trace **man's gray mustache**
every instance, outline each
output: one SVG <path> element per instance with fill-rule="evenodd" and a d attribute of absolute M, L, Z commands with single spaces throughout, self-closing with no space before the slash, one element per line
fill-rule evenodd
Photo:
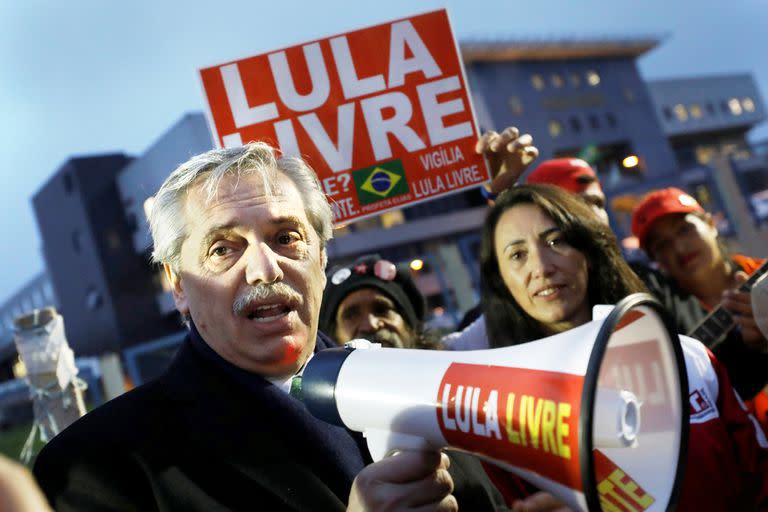
<path fill-rule="evenodd" d="M 287 284 L 280 282 L 269 284 L 259 284 L 250 288 L 242 295 L 237 298 L 233 304 L 233 312 L 240 317 L 245 315 L 250 305 L 256 302 L 285 302 L 292 305 L 300 304 L 302 299 L 301 295 Z"/>

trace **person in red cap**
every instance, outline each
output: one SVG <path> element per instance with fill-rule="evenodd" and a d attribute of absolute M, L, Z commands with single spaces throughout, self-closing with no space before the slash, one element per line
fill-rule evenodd
<path fill-rule="evenodd" d="M 608 215 L 605 209 L 606 198 L 596 173 L 586 161 L 578 158 L 558 158 L 545 161 L 538 166 L 527 178 L 527 183 L 554 185 L 579 195 L 586 201 L 603 221 L 608 225 Z"/>
<path fill-rule="evenodd" d="M 638 239 L 641 247 L 652 261 L 682 288 L 696 296 L 705 309 L 710 310 L 721 303 L 732 314 L 742 333 L 745 343 L 753 348 L 763 350 L 768 348 L 768 341 L 761 333 L 754 319 L 749 292 L 733 292 L 766 260 L 738 255 L 729 255 L 719 238 L 717 228 L 713 219 L 692 196 L 678 188 L 671 187 L 651 192 L 645 196 L 633 211 L 631 224 L 633 233 Z"/>
<path fill-rule="evenodd" d="M 633 234 L 638 238 L 641 247 L 668 277 L 684 291 L 696 297 L 702 309 L 708 312 L 721 305 L 731 314 L 745 345 L 763 356 L 768 350 L 768 341 L 757 325 L 752 306 L 750 293 L 737 290 L 766 260 L 735 254 L 729 254 L 719 237 L 717 228 L 713 219 L 691 195 L 678 188 L 671 187 L 649 192 L 633 210 L 631 225 Z M 765 429 L 768 425 L 768 395 L 765 388 L 755 396 L 751 406 Z"/>

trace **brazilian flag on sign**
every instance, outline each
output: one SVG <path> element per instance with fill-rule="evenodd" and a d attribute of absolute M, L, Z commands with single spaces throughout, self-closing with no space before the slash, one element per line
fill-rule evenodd
<path fill-rule="evenodd" d="M 378 164 L 374 166 L 354 171 L 352 173 L 360 204 L 364 205 L 385 199 L 405 194 L 409 192 L 408 184 L 404 172 L 401 160 L 397 159 L 389 162 Z"/>

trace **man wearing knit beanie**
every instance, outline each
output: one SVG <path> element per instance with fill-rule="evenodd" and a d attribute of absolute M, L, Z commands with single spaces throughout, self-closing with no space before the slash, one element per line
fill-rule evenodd
<path fill-rule="evenodd" d="M 323 297 L 320 316 L 319 329 L 341 344 L 356 338 L 364 338 L 388 347 L 403 348 L 418 348 L 425 311 L 425 300 L 410 276 L 410 269 L 403 265 L 398 266 L 376 255 L 365 255 L 348 265 L 333 267 L 327 274 L 327 282 Z"/>

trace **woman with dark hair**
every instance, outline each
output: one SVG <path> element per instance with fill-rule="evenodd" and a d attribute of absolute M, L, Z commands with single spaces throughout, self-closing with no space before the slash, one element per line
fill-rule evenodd
<path fill-rule="evenodd" d="M 501 258 L 497 258 L 496 243 L 503 239 L 491 232 L 500 224 L 504 227 L 509 221 L 508 209 L 517 205 L 527 205 L 531 209 L 538 209 L 553 221 L 557 229 L 547 233 L 542 242 L 555 255 L 563 255 L 567 261 L 575 250 L 584 259 L 590 278 L 586 283 L 587 304 L 612 304 L 634 292 L 645 291 L 644 285 L 623 259 L 611 229 L 595 215 L 589 205 L 578 197 L 559 188 L 545 185 L 527 185 L 512 188 L 498 197 L 495 205 L 489 212 L 485 223 L 480 249 L 482 304 L 485 315 L 491 347 L 505 346 L 541 338 L 580 325 L 566 322 L 549 325 L 536 318 L 537 307 L 531 312 L 515 300 L 505 276 L 500 272 L 498 260 L 502 259 L 512 265 L 519 265 L 522 261 L 518 245 L 514 244 L 503 247 Z M 568 293 L 568 287 L 560 286 L 539 301 L 534 297 L 532 301 L 548 305 L 556 301 L 551 293 L 562 294 Z M 562 276 L 562 285 L 568 284 L 579 276 Z M 586 320 L 592 317 L 588 310 Z"/>
<path fill-rule="evenodd" d="M 591 320 L 593 307 L 600 304 L 612 304 L 632 293 L 645 290 L 642 283 L 622 259 L 614 235 L 585 202 L 555 187 L 544 185 L 525 185 L 513 188 L 501 194 L 489 212 L 483 230 L 481 245 L 481 276 L 482 302 L 490 346 L 499 347 L 529 342 L 579 326 Z M 689 338 L 681 338 L 690 390 L 712 405 L 705 414 L 698 414 L 692 404 L 688 453 L 679 510 L 764 510 L 768 508 L 768 443 L 753 418 L 745 411 L 722 366 L 703 345 Z M 490 470 L 492 478 L 499 479 L 498 474 Z"/>

